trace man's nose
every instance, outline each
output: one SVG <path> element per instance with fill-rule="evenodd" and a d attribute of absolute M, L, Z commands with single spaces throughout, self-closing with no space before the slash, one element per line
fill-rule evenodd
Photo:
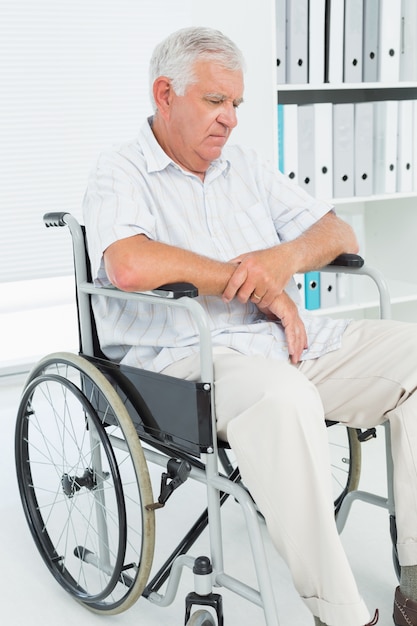
<path fill-rule="evenodd" d="M 231 129 L 235 127 L 238 124 L 236 107 L 231 104 L 225 104 L 222 110 L 217 119 L 221 123 Z"/>

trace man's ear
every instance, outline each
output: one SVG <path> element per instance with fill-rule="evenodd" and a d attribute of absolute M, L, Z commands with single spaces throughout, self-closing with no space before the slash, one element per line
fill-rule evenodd
<path fill-rule="evenodd" d="M 153 86 L 153 94 L 157 108 L 162 117 L 166 117 L 169 113 L 170 106 L 173 92 L 172 86 L 170 80 L 164 76 L 160 76 L 154 81 Z"/>

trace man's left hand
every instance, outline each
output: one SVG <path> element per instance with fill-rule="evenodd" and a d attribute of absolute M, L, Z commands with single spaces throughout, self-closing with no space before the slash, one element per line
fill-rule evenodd
<path fill-rule="evenodd" d="M 228 283 L 223 293 L 223 300 L 229 303 L 235 296 L 240 302 L 245 303 L 250 300 L 257 305 L 260 301 L 266 307 L 270 306 L 276 297 L 281 294 L 284 288 L 292 276 L 292 272 L 285 254 L 285 246 L 281 246 L 244 254 L 232 260 L 237 266 Z"/>

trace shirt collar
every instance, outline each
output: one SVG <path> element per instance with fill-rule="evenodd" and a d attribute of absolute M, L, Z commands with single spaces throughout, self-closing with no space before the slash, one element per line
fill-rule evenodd
<path fill-rule="evenodd" d="M 156 139 L 151 129 L 153 117 L 151 116 L 144 123 L 140 131 L 139 138 L 143 153 L 147 166 L 148 173 L 157 172 L 164 170 L 169 166 L 173 166 L 186 174 L 190 174 L 184 170 L 169 157 L 162 148 Z M 230 168 L 230 163 L 227 159 L 220 157 L 212 162 L 206 173 L 206 177 L 213 178 L 222 173 L 226 176 Z"/>

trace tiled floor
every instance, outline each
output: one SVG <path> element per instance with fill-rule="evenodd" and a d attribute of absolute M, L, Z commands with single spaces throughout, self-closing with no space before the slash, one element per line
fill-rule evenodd
<path fill-rule="evenodd" d="M 148 626 L 180 626 L 184 620 L 184 597 L 192 587 L 191 574 L 186 573 L 176 600 L 168 608 L 159 608 L 142 599 L 126 612 L 118 616 L 104 617 L 90 612 L 78 604 L 59 587 L 41 561 L 31 537 L 23 515 L 16 484 L 14 465 L 14 425 L 16 409 L 23 382 L 19 377 L 0 378 L 0 399 L 2 428 L 0 461 L 2 493 L 0 515 L 1 566 L 0 570 L 2 607 L 8 626 L 59 626 L 96 626 L 105 624 L 123 626 L 142 624 Z M 392 598 L 396 581 L 392 564 L 387 511 L 357 501 L 353 507 L 342 537 L 360 588 L 371 611 L 378 605 L 381 614 L 379 623 L 383 626 L 392 624 Z M 286 568 L 274 550 L 264 532 L 271 573 L 275 586 L 280 626 L 311 626 L 313 621 L 293 589 Z M 228 568 L 231 574 L 252 582 L 253 577 L 244 525 L 237 503 L 229 501 L 224 508 L 223 523 Z M 190 484 L 179 499 L 161 512 L 158 518 L 158 534 L 155 561 L 160 564 L 163 552 L 176 529 L 188 525 L 189 509 L 199 511 L 203 505 L 201 487 Z M 379 437 L 363 446 L 364 465 L 360 489 L 369 489 L 384 495 L 384 468 L 383 435 L 382 430 Z M 264 622 L 261 611 L 246 601 L 228 593 L 224 593 L 225 626 L 262 626 Z M 205 536 L 193 550 L 195 556 L 204 551 Z"/>

